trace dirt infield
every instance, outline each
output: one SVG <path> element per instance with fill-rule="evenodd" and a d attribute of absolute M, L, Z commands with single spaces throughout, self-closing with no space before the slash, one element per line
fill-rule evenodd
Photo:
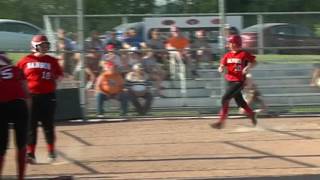
<path fill-rule="evenodd" d="M 320 179 L 316 174 L 320 174 L 320 117 L 302 118 L 271 118 L 259 119 L 259 127 L 252 128 L 248 119 L 229 119 L 226 128 L 222 130 L 211 129 L 208 124 L 214 121 L 210 119 L 158 120 L 139 120 L 120 122 L 72 123 L 58 124 L 57 129 L 57 135 L 58 157 L 57 161 L 51 164 L 46 163 L 46 149 L 42 133 L 38 145 L 37 157 L 40 163 L 36 165 L 28 165 L 27 179 L 145 179 L 253 179 L 261 180 L 266 179 Z M 13 143 L 11 143 L 7 156 L 4 172 L 4 179 L 12 179 L 16 171 L 15 166 Z"/>

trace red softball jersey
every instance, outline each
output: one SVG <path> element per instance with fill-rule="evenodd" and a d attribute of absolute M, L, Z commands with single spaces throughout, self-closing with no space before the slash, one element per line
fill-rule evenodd
<path fill-rule="evenodd" d="M 17 99 L 23 99 L 27 97 L 27 95 L 24 88 L 23 87 L 22 83 L 25 79 L 23 74 L 20 69 L 14 66 L 10 65 L 5 65 L 7 66 L 0 66 L 0 102 L 6 102 L 11 101 Z"/>
<path fill-rule="evenodd" d="M 225 75 L 225 79 L 228 81 L 243 81 L 245 80 L 245 76 L 242 72 L 249 62 L 251 63 L 255 63 L 256 61 L 256 57 L 250 53 L 246 51 L 241 50 L 237 52 L 229 52 L 225 54 L 220 63 L 225 66 L 225 67 L 227 71 Z"/>
<path fill-rule="evenodd" d="M 21 59 L 17 64 L 18 67 L 23 71 L 28 82 L 28 86 L 30 93 L 37 94 L 42 94 L 51 93 L 55 91 L 56 89 L 56 81 L 59 77 L 63 76 L 63 72 L 62 69 L 58 63 L 58 59 L 48 55 L 41 56 L 39 57 L 32 54 L 29 54 Z"/>

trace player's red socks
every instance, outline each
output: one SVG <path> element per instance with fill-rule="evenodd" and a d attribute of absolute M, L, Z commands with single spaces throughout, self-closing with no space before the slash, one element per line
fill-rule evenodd
<path fill-rule="evenodd" d="M 253 118 L 254 114 L 253 110 L 247 105 L 246 105 L 242 107 L 245 111 L 245 112 L 249 118 Z"/>
<path fill-rule="evenodd" d="M 35 155 L 35 153 L 36 145 L 34 144 L 30 144 L 32 145 L 27 145 L 27 153 L 29 153 L 33 155 Z"/>
<path fill-rule="evenodd" d="M 220 119 L 219 120 L 220 122 L 224 122 L 226 119 L 228 115 L 229 107 L 229 101 L 224 103 L 223 103 L 222 107 L 219 114 L 220 114 Z"/>
<path fill-rule="evenodd" d="M 47 147 L 49 153 L 53 153 L 55 149 L 55 148 L 54 144 L 48 144 Z"/>
<path fill-rule="evenodd" d="M 26 166 L 26 148 L 24 148 L 18 151 L 17 152 L 17 160 L 18 176 L 19 180 L 23 180 L 24 178 Z"/>

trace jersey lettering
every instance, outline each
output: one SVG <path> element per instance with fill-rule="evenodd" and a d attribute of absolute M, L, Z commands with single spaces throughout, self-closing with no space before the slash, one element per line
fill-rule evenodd
<path fill-rule="evenodd" d="M 51 69 L 51 65 L 50 63 L 40 62 L 29 62 L 28 64 L 27 62 L 27 67 L 28 69 L 37 68 L 50 70 Z"/>
<path fill-rule="evenodd" d="M 237 58 L 228 58 L 227 61 L 228 65 L 229 63 L 233 63 L 240 64 L 241 63 L 241 59 Z"/>

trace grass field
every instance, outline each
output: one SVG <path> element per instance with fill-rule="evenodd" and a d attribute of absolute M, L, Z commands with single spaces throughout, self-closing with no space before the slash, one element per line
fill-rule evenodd
<path fill-rule="evenodd" d="M 272 63 L 281 63 L 279 64 L 288 63 L 320 63 L 320 55 L 283 55 L 269 54 L 267 55 L 257 55 L 257 59 L 259 62 Z"/>

